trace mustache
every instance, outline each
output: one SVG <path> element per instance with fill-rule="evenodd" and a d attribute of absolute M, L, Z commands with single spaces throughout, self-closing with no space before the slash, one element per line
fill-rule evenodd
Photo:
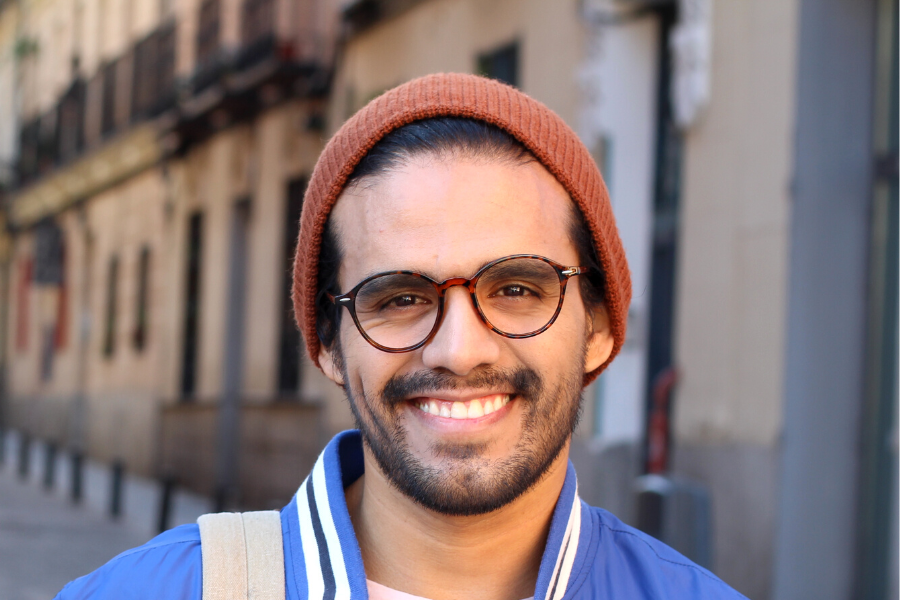
<path fill-rule="evenodd" d="M 394 376 L 386 383 L 381 394 L 383 402 L 389 406 L 394 406 L 412 397 L 424 396 L 429 393 L 462 389 L 470 390 L 503 388 L 526 399 L 539 398 L 543 388 L 543 380 L 535 370 L 523 367 L 509 370 L 488 367 L 477 371 L 468 376 L 462 377 L 441 371 L 425 370 L 403 375 Z"/>

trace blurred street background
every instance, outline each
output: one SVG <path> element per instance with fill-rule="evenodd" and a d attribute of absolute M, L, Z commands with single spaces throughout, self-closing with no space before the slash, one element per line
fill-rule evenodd
<path fill-rule="evenodd" d="M 572 448 L 582 497 L 678 548 L 754 600 L 898 599 L 898 0 L 0 0 L 0 541 L 0 599 L 51 597 L 64 583 L 156 533 L 214 509 L 278 508 L 288 501 L 329 438 L 354 424 L 341 392 L 306 359 L 289 303 L 291 266 L 305 184 L 326 141 L 345 119 L 383 91 L 417 76 L 440 71 L 478 72 L 518 87 L 558 112 L 579 134 L 605 176 L 632 272 L 634 290 L 625 348 L 609 370 L 585 392 L 585 412 Z"/>
<path fill-rule="evenodd" d="M 147 541 L 147 536 L 121 523 L 110 520 L 103 513 L 69 503 L 66 498 L 51 494 L 37 485 L 25 483 L 16 478 L 11 468 L 0 468 L 0 599 L 45 600 L 54 596 L 67 582 L 101 566 L 114 555 Z"/>

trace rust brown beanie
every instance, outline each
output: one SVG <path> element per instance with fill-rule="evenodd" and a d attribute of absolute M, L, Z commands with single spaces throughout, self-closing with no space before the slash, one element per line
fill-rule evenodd
<path fill-rule="evenodd" d="M 605 300 L 615 344 L 610 357 L 601 367 L 586 375 L 585 384 L 594 379 L 615 357 L 625 341 L 627 313 L 631 297 L 630 274 L 604 181 L 589 152 L 571 128 L 549 108 L 512 87 L 489 79 L 467 74 L 435 74 L 416 79 L 391 90 L 373 100 L 348 120 L 330 140 L 318 160 L 305 195 L 293 273 L 293 305 L 298 324 L 304 336 L 310 357 L 317 366 L 320 346 L 316 328 L 316 300 L 319 259 L 323 230 L 330 212 L 356 166 L 372 147 L 390 132 L 414 121 L 437 117 L 464 117 L 489 123 L 507 132 L 524 145 L 561 183 L 581 210 L 590 229 L 605 277 Z"/>

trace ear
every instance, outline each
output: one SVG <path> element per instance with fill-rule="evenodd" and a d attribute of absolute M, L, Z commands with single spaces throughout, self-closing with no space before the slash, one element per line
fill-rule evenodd
<path fill-rule="evenodd" d="M 601 305 L 588 315 L 589 324 L 592 329 L 588 339 L 584 370 L 587 374 L 604 364 L 611 354 L 614 344 L 614 339 L 609 324 L 609 317 L 605 305 Z"/>
<path fill-rule="evenodd" d="M 344 387 L 343 375 L 340 368 L 338 367 L 339 361 L 337 361 L 332 349 L 335 344 L 333 343 L 331 348 L 327 348 L 321 344 L 318 356 L 319 365 L 325 375 L 340 387 Z"/>

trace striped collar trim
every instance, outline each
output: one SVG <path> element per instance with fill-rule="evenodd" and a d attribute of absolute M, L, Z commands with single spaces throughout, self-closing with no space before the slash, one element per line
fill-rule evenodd
<path fill-rule="evenodd" d="M 335 437 L 318 458 L 310 474 L 302 484 L 294 498 L 298 523 L 296 544 L 302 552 L 292 551 L 292 567 L 300 597 L 312 600 L 361 600 L 368 597 L 362 559 L 344 497 L 344 488 L 358 478 L 363 472 L 361 439 L 358 431 L 346 431 Z M 568 467 L 565 482 L 555 509 L 537 580 L 535 599 L 562 600 L 577 570 L 575 563 L 581 535 L 581 506 L 574 469 L 570 463 Z"/>
<path fill-rule="evenodd" d="M 576 566 L 576 559 L 582 536 L 582 503 L 578 495 L 577 482 L 574 468 L 570 461 L 568 465 L 565 481 L 551 521 L 551 525 L 538 576 L 534 598 L 548 600 L 561 600 L 565 595 L 578 570 Z"/>

